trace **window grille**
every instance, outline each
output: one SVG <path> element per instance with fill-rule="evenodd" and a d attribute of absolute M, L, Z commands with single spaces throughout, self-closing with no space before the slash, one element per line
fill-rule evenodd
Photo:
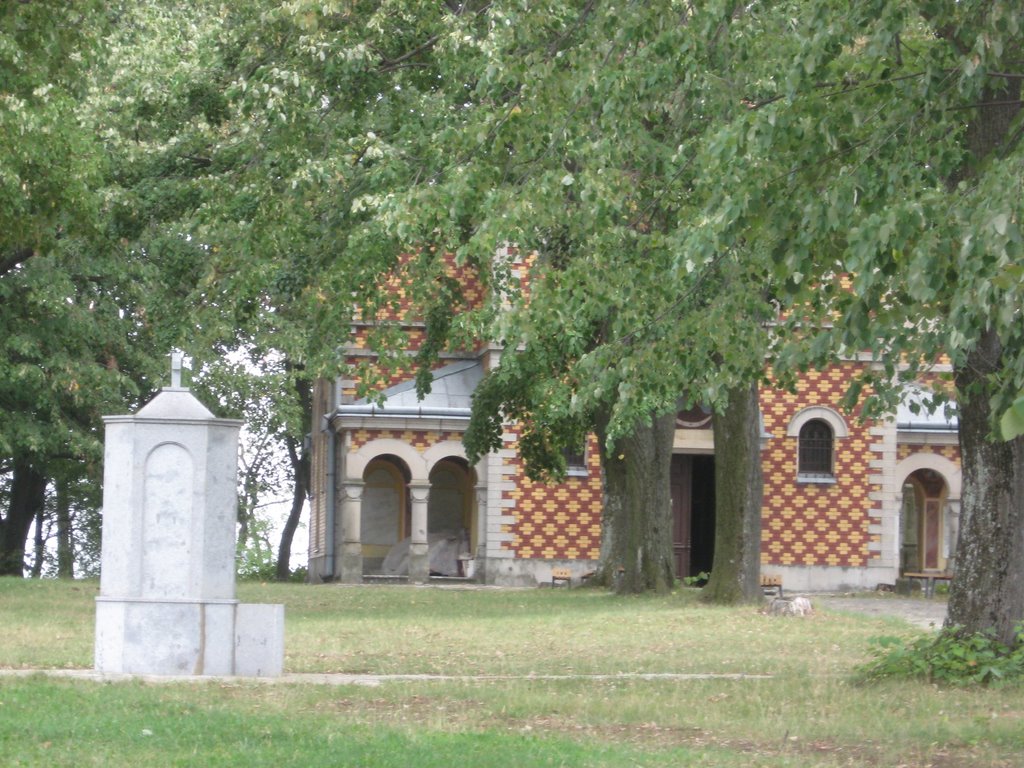
<path fill-rule="evenodd" d="M 831 477 L 833 473 L 833 434 L 829 425 L 824 421 L 817 419 L 813 419 L 802 426 L 799 433 L 798 474 L 805 476 L 820 477 Z"/>
<path fill-rule="evenodd" d="M 585 445 L 580 450 L 564 449 L 563 454 L 566 462 L 567 476 L 584 476 L 588 474 L 586 462 L 586 456 Z"/>

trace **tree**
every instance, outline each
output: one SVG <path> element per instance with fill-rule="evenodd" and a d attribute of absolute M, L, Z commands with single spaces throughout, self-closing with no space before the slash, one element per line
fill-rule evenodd
<path fill-rule="evenodd" d="M 377 220 L 412 250 L 428 255 L 449 252 L 501 278 L 503 266 L 492 259 L 508 241 L 525 253 L 536 250 L 538 266 L 527 298 L 488 329 L 486 316 L 477 324 L 504 341 L 502 364 L 478 389 L 467 444 L 471 457 L 498 446 L 504 416 L 522 424 L 520 449 L 534 473 L 559 474 L 561 454 L 591 428 L 600 432 L 607 483 L 605 561 L 614 571 L 623 566 L 622 589 L 665 588 L 670 582 L 668 483 L 672 433 L 661 424 L 684 401 L 723 405 L 733 390 L 746 394 L 762 372 L 767 337 L 762 324 L 770 314 L 764 292 L 765 269 L 757 251 L 727 245 L 714 254 L 692 259 L 680 239 L 695 211 L 689 198 L 694 183 L 691 146 L 712 124 L 743 108 L 726 88 L 688 70 L 695 57 L 687 48 L 692 10 L 686 2 L 631 9 L 628 16 L 596 3 L 553 2 L 527 10 L 508 4 L 492 4 L 481 14 L 490 24 L 457 30 L 463 46 L 434 46 L 441 70 L 458 74 L 436 98 L 453 117 L 434 126 L 420 183 L 390 195 Z M 718 594 L 755 596 L 749 571 L 757 571 L 756 544 L 741 559 L 731 555 L 739 540 L 723 540 L 723 559 L 745 565 L 728 576 L 738 587 Z M 744 321 L 735 335 L 718 333 L 723 316 L 733 325 L 738 312 Z M 743 515 L 751 505 L 732 505 L 720 518 Z M 747 443 L 746 461 L 757 463 L 756 441 Z M 735 276 L 734 293 L 713 290 Z M 741 473 L 756 485 L 756 473 Z"/>
<path fill-rule="evenodd" d="M 734 42 L 748 74 L 737 94 L 747 107 L 747 117 L 724 124 L 705 143 L 699 161 L 705 170 L 699 190 L 712 227 L 694 229 L 689 241 L 697 252 L 740 241 L 760 243 L 771 250 L 784 291 L 783 305 L 792 309 L 791 328 L 816 339 L 788 362 L 805 364 L 845 351 L 872 351 L 884 370 L 870 382 L 884 408 L 899 392 L 893 381 L 914 376 L 945 354 L 951 359 L 960 420 L 964 478 L 957 569 L 951 592 L 949 621 L 969 632 L 990 629 L 1008 643 L 1024 613 L 1024 496 L 1020 496 L 1022 438 L 999 443 L 992 437 L 995 419 L 1021 390 L 1024 340 L 1020 315 L 1021 198 L 1018 189 L 1022 159 L 1020 94 L 1021 26 L 1014 6 L 1006 3 L 940 3 L 883 0 L 846 6 L 825 1 L 768 7 L 717 2 L 708 6 L 700 43 L 707 46 Z M 748 58 L 738 49 L 748 44 L 764 55 Z"/>
<path fill-rule="evenodd" d="M 67 555 L 77 509 L 88 519 L 87 507 L 95 505 L 101 453 L 99 415 L 123 410 L 150 392 L 146 380 L 151 361 L 146 352 L 144 328 L 137 321 L 142 276 L 107 237 L 101 193 L 105 168 L 89 107 L 89 93 L 102 59 L 99 43 L 109 20 L 107 5 L 99 2 L 65 3 L 37 0 L 6 4 L 0 15 L 0 250 L 0 344 L 4 352 L 0 366 L 0 467 L 10 486 L 0 518 L 0 573 L 21 575 L 25 564 L 27 534 L 34 520 L 39 537 L 53 513 L 61 535 L 62 573 L 68 573 Z M 55 489 L 56 509 L 46 503 L 51 486 Z M 95 526 L 80 518 L 79 534 Z"/>
<path fill-rule="evenodd" d="M 244 353 L 207 363 L 193 380 L 193 386 L 200 397 L 217 404 L 218 411 L 230 417 L 244 418 L 240 463 L 238 525 L 239 572 L 267 577 L 270 570 L 278 580 L 287 580 L 291 576 L 290 558 L 293 539 L 306 504 L 309 485 L 309 460 L 305 437 L 309 432 L 311 407 L 309 382 L 305 375 L 273 352 L 249 348 Z M 274 522 L 266 517 L 265 509 L 270 506 L 289 505 L 274 557 L 267 536 Z"/>
<path fill-rule="evenodd" d="M 305 496 L 306 457 L 300 447 L 306 431 L 289 414 L 314 377 L 336 375 L 342 367 L 335 344 L 357 308 L 388 300 L 377 293 L 378 277 L 396 264 L 402 250 L 397 240 L 368 225 L 385 194 L 422 168 L 402 165 L 406 145 L 424 140 L 415 127 L 439 115 L 428 99 L 440 76 L 421 57 L 464 10 L 429 3 L 249 2 L 230 5 L 152 0 L 123 5 L 107 44 L 111 55 L 106 87 L 94 93 L 93 110 L 110 159 L 110 222 L 115 236 L 148 271 L 153 288 L 146 304 L 145 323 L 159 346 L 186 349 L 200 368 L 237 353 L 258 350 L 259 362 L 286 360 L 291 372 L 286 386 L 271 385 L 262 393 L 289 415 L 287 433 L 273 433 L 274 440 L 283 439 L 292 464 L 293 504 L 283 536 L 278 568 L 287 566 L 286 538 L 294 533 Z"/>

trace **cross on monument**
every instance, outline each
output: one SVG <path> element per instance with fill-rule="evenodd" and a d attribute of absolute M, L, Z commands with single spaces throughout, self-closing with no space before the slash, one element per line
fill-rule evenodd
<path fill-rule="evenodd" d="M 172 350 L 170 354 L 171 362 L 171 388 L 181 388 L 181 373 L 184 354 L 180 351 L 176 350 Z"/>

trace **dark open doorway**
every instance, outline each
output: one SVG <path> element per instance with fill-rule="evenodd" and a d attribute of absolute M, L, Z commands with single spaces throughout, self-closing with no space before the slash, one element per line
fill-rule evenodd
<path fill-rule="evenodd" d="M 673 551 L 677 578 L 691 577 L 710 572 L 713 560 L 715 527 L 714 457 L 709 455 L 678 454 L 673 456 L 671 476 L 671 490 L 673 510 Z"/>

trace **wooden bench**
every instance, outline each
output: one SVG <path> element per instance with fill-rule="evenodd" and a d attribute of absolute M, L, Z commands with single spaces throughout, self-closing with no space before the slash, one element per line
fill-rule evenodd
<path fill-rule="evenodd" d="M 561 567 L 552 568 L 551 585 L 553 589 L 560 582 L 564 582 L 567 587 L 571 586 L 571 572 L 569 568 Z"/>
<path fill-rule="evenodd" d="M 924 596 L 929 598 L 934 597 L 936 581 L 944 581 L 948 582 L 952 580 L 952 574 L 944 572 L 905 572 L 901 577 L 922 582 L 923 586 Z"/>
<path fill-rule="evenodd" d="M 777 575 L 760 575 L 760 585 L 765 594 L 772 593 L 781 598 L 783 594 L 782 577 Z"/>

